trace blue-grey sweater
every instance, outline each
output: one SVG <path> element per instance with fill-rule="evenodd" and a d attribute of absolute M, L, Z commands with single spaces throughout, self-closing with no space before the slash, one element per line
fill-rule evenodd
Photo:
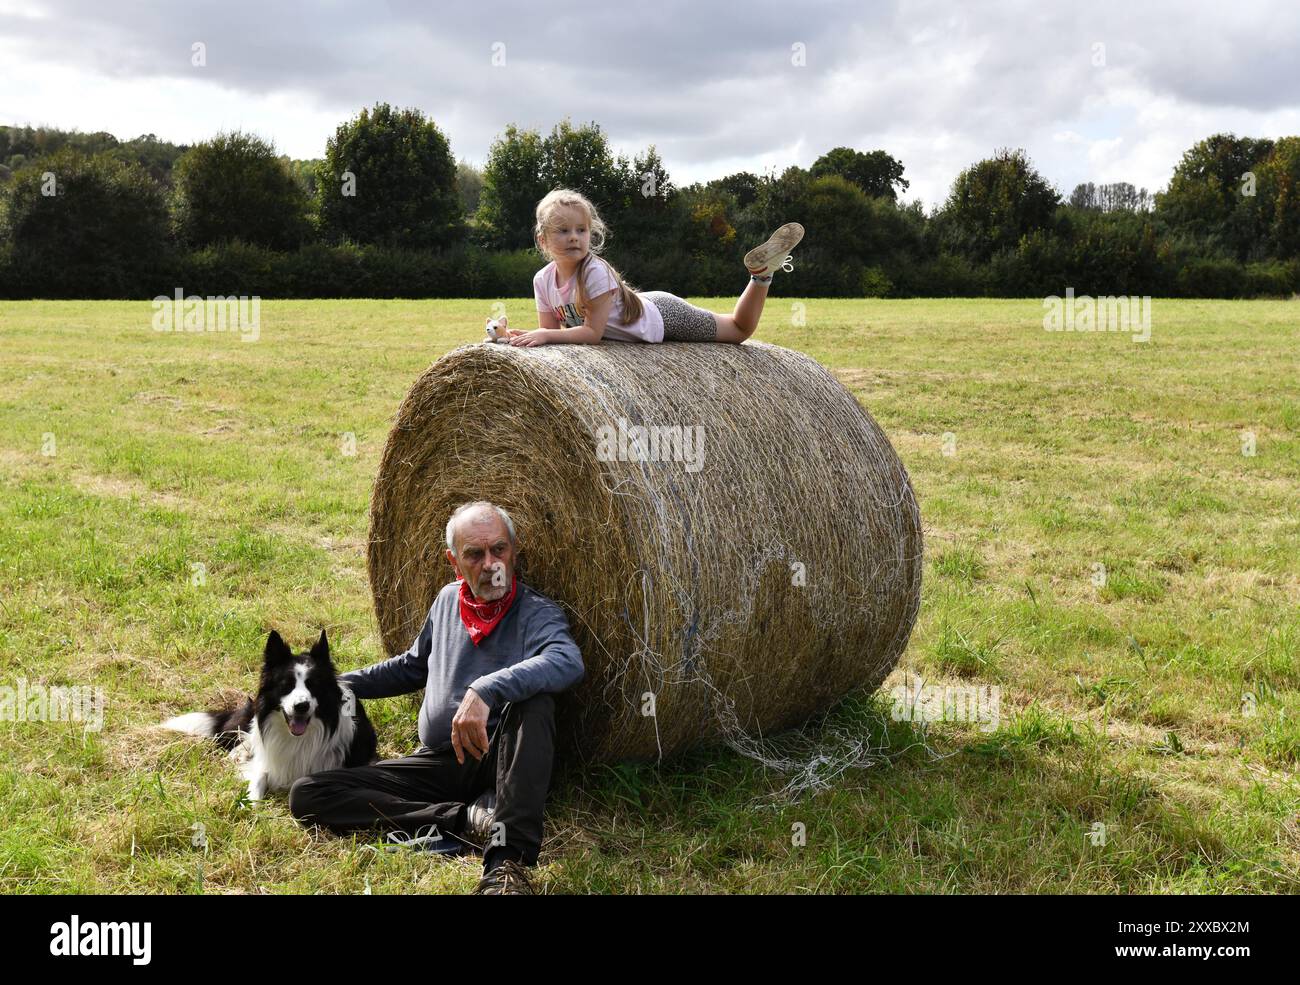
<path fill-rule="evenodd" d="M 391 697 L 426 688 L 419 716 L 420 743 L 435 751 L 451 748 L 451 722 L 468 688 L 472 688 L 490 706 L 488 732 L 491 737 L 505 703 L 522 701 L 542 692 L 560 693 L 579 683 L 585 674 L 581 654 L 570 633 L 567 617 L 557 604 L 518 580 L 516 597 L 506 615 L 477 646 L 471 640 L 459 614 L 458 581 L 441 588 L 416 639 L 407 651 L 368 667 L 339 675 L 339 681 L 348 684 L 359 699 Z"/>

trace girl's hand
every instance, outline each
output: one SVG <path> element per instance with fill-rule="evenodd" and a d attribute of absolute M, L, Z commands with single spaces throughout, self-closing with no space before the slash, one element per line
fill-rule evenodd
<path fill-rule="evenodd" d="M 537 329 L 525 332 L 514 331 L 510 332 L 510 345 L 515 346 L 533 347 L 547 344 L 552 341 L 549 329 Z"/>

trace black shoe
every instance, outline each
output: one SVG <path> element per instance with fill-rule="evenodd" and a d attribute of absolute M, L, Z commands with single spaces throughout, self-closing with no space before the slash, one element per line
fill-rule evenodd
<path fill-rule="evenodd" d="M 483 876 L 473 892 L 474 895 L 536 895 L 525 869 L 521 864 L 511 859 L 507 859 Z"/>

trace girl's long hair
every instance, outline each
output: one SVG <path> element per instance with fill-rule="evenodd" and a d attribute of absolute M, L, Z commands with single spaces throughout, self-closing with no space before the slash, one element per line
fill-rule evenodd
<path fill-rule="evenodd" d="M 543 255 L 550 260 L 555 260 L 545 246 L 545 234 L 555 226 L 555 213 L 562 208 L 575 208 L 586 213 L 591 236 L 589 251 L 578 266 L 576 273 L 575 302 L 579 312 L 585 318 L 589 300 L 586 296 L 584 277 L 587 266 L 594 258 L 607 266 L 615 280 L 626 323 L 642 318 L 644 307 L 633 286 L 626 283 L 618 271 L 601 256 L 609 231 L 592 202 L 584 195 L 574 190 L 561 188 L 550 191 L 537 205 L 534 239 Z"/>

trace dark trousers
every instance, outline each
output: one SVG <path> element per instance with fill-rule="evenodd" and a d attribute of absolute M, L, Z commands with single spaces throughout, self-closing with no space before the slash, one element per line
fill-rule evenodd
<path fill-rule="evenodd" d="M 506 856 L 518 856 L 524 865 L 535 865 L 543 837 L 543 815 L 554 763 L 555 703 L 552 695 L 541 692 L 528 700 L 506 704 L 490 738 L 488 753 L 479 761 L 466 752 L 464 764 L 458 763 L 452 748 L 434 753 L 423 746 L 411 755 L 362 767 L 327 770 L 297 780 L 289 790 L 289 808 L 294 817 L 340 833 L 367 829 L 400 830 L 413 835 L 436 824 L 439 833 L 462 834 L 469 804 L 485 791 L 495 788 L 497 798 L 493 824 L 503 824 Z M 489 848 L 485 862 L 491 862 L 500 848 Z"/>

